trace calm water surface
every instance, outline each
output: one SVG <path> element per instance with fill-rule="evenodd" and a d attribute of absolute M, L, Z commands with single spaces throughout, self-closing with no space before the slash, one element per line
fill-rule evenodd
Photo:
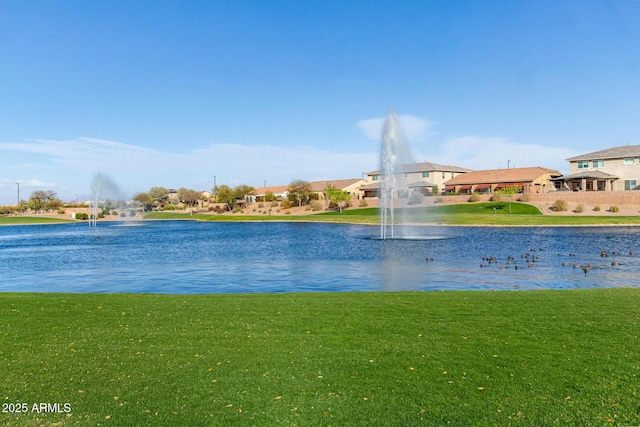
<path fill-rule="evenodd" d="M 14 226 L 0 227 L 0 291 L 194 293 L 239 293 L 262 292 L 493 289 L 499 290 L 611 287 L 640 287 L 640 227 L 524 227 L 510 228 L 476 227 L 417 227 L 411 230 L 415 240 L 379 240 L 378 226 L 305 223 L 206 223 L 187 221 L 161 221 L 138 223 L 103 223 L 94 228 L 80 224 Z M 592 265 L 586 274 L 581 266 Z M 601 251 L 609 251 L 608 257 L 601 256 Z"/>

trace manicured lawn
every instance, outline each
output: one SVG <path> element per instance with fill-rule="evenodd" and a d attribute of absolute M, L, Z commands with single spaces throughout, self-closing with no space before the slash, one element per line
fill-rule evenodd
<path fill-rule="evenodd" d="M 137 426 L 264 425 L 323 425 L 592 426 L 640 424 L 640 289 L 602 289 L 573 291 L 342 293 L 215 295 L 54 294 L 0 293 L 0 368 L 3 404 L 26 403 L 30 410 L 25 414 L 0 414 L 1 425 L 133 425 Z M 34 403 L 69 403 L 72 413 L 32 413 Z"/>
<path fill-rule="evenodd" d="M 71 220 L 60 219 L 52 218 L 39 217 L 19 216 L 0 216 L 0 225 L 16 225 L 35 224 L 58 223 L 64 223 L 71 222 Z"/>

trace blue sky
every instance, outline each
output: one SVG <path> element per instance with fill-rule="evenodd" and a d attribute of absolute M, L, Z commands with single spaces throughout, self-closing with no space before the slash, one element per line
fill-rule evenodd
<path fill-rule="evenodd" d="M 640 0 L 404 1 L 166 1 L 0 0 L 0 204 L 15 204 L 18 181 L 23 199 L 38 189 L 55 190 L 63 200 L 88 199 L 92 177 L 98 172 L 108 175 L 127 196 L 155 185 L 210 190 L 215 176 L 218 185 L 286 185 L 294 179 L 317 180 L 357 177 L 379 167 L 381 120 L 392 108 L 401 117 L 404 133 L 417 159 L 477 169 L 544 165 L 567 173 L 569 156 L 619 145 L 640 144 Z"/>

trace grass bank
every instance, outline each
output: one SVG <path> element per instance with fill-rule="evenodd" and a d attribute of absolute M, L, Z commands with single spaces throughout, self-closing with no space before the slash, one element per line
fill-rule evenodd
<path fill-rule="evenodd" d="M 613 289 L 576 291 L 270 294 L 236 295 L 26 294 L 0 293 L 0 373 L 3 379 L 3 405 L 27 403 L 27 413 L 0 413 L 0 423 L 13 426 L 40 425 L 139 425 L 360 425 L 591 426 L 640 424 L 640 343 L 638 335 L 640 316 L 640 289 Z M 67 403 L 71 413 L 34 413 L 33 403 Z"/>
<path fill-rule="evenodd" d="M 41 217 L 19 216 L 0 216 L 0 225 L 16 225 L 37 224 L 60 223 L 64 223 L 73 222 L 70 220 L 53 218 Z"/>
<path fill-rule="evenodd" d="M 587 225 L 640 225 L 640 216 L 618 216 L 614 213 L 604 216 L 583 216 L 579 214 L 567 216 L 561 216 L 543 215 L 538 208 L 531 205 L 515 202 L 511 204 L 511 212 L 507 202 L 487 202 L 452 205 L 437 205 L 424 208 L 409 208 L 408 221 L 419 224 L 466 225 L 486 225 L 505 226 L 526 225 L 530 226 Z M 363 208 L 361 209 L 348 209 L 341 212 L 326 212 L 299 216 L 291 215 L 233 215 L 199 214 L 192 216 L 188 214 L 171 212 L 154 212 L 145 214 L 145 219 L 185 219 L 211 221 L 303 221 L 324 222 L 379 223 L 379 208 Z"/>

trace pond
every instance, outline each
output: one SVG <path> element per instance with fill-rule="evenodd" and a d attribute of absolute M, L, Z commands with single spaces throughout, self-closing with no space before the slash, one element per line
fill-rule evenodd
<path fill-rule="evenodd" d="M 148 221 L 137 223 L 101 223 L 96 227 L 80 224 L 13 226 L 0 227 L 0 291 L 25 292 L 118 292 L 145 293 L 226 293 L 335 291 L 568 289 L 602 287 L 640 287 L 640 227 L 414 227 L 410 232 L 416 238 L 408 240 L 379 240 L 379 226 L 311 223 L 228 223 L 181 221 Z"/>

